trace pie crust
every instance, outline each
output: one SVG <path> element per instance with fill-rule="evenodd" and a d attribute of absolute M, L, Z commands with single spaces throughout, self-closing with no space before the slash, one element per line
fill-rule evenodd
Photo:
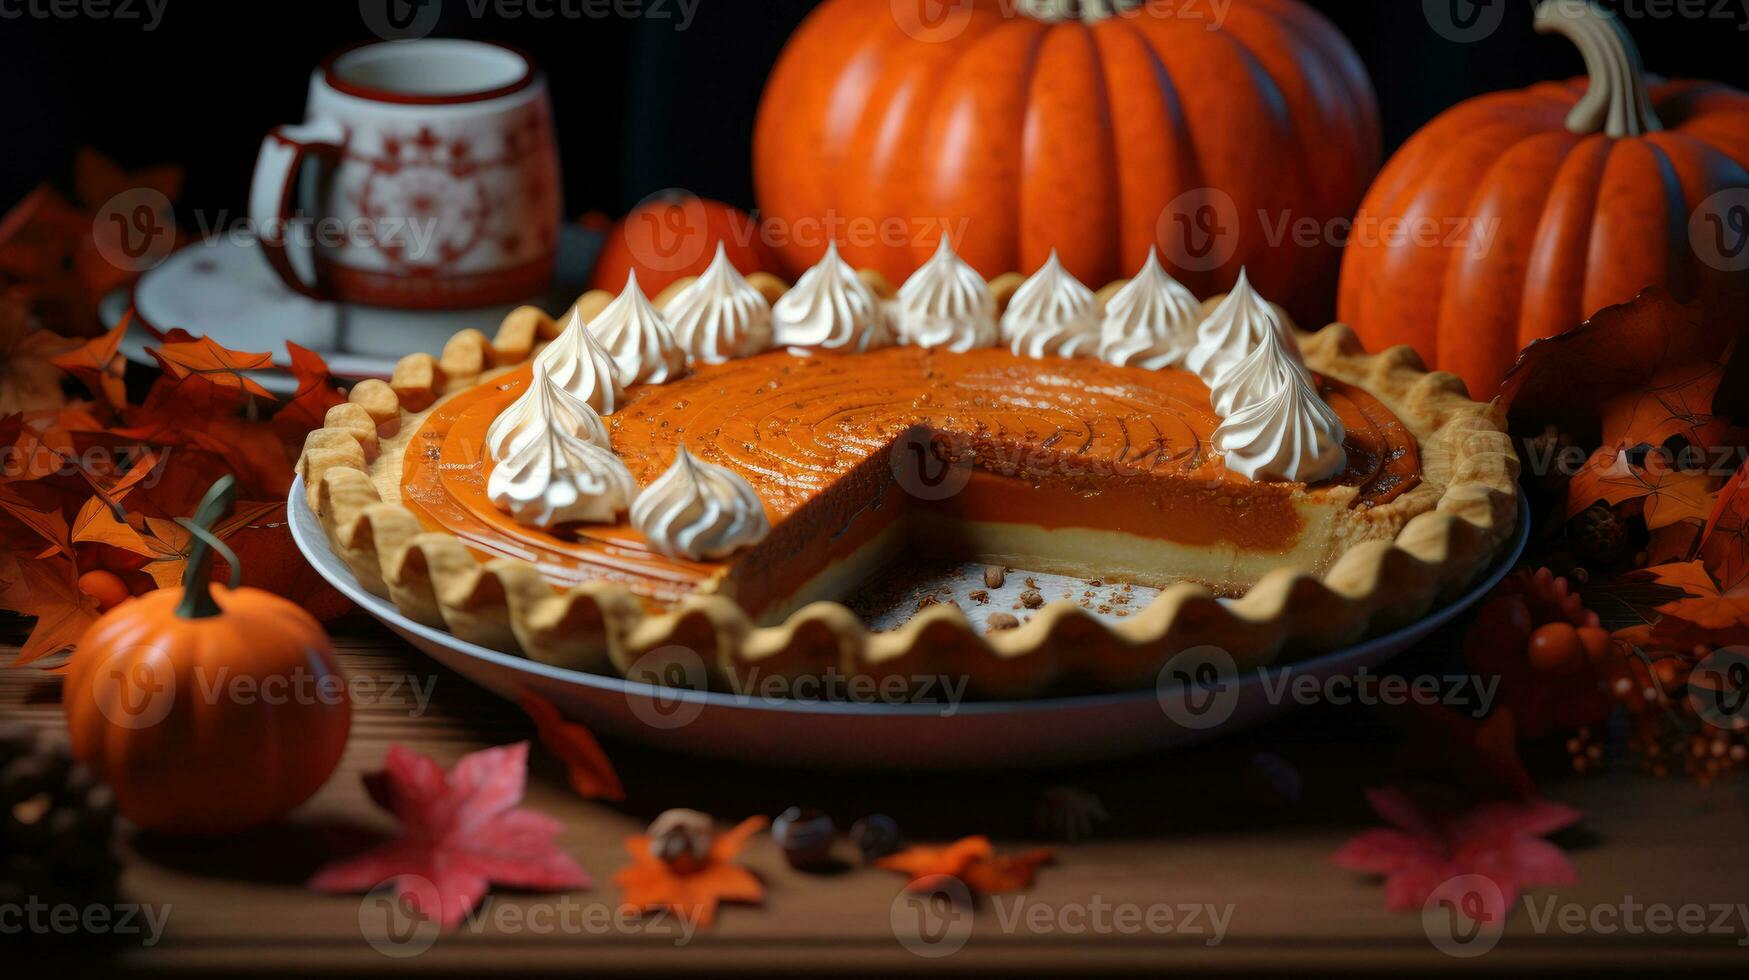
<path fill-rule="evenodd" d="M 1111 626 L 1069 600 L 1045 604 L 1020 628 L 980 635 L 953 604 L 929 605 L 896 630 L 875 633 L 839 602 L 813 601 L 774 625 L 762 626 L 726 596 L 694 592 L 658 608 L 619 584 L 596 579 L 559 587 L 527 560 L 479 557 L 454 534 L 430 530 L 401 500 L 402 464 L 412 436 L 439 401 L 517 368 L 560 328 L 541 311 L 526 307 L 507 316 L 493 339 L 472 328 L 453 336 L 438 357 L 416 353 L 400 360 L 390 381 L 362 381 L 308 438 L 299 465 L 308 500 L 331 544 L 367 591 L 391 600 L 407 617 L 474 643 L 553 665 L 656 683 L 760 693 L 786 689 L 799 678 L 858 677 L 886 691 L 903 691 L 935 677 L 964 678 L 966 696 L 982 699 L 1032 697 L 1068 687 L 1119 690 L 1152 686 L 1165 663 L 1183 650 L 1210 645 L 1224 649 L 1242 670 L 1321 652 L 1416 619 L 1466 586 L 1512 534 L 1516 520 L 1518 461 L 1497 409 L 1470 400 L 1456 375 L 1428 372 L 1408 346 L 1368 355 L 1349 328 L 1338 323 L 1299 338 L 1308 366 L 1324 377 L 1361 389 L 1386 406 L 1417 440 L 1422 481 L 1369 514 L 1396 531 L 1394 538 L 1359 541 L 1338 555 L 1321 576 L 1293 567 L 1275 568 L 1238 598 L 1223 599 L 1194 582 L 1173 584 L 1133 616 Z"/>

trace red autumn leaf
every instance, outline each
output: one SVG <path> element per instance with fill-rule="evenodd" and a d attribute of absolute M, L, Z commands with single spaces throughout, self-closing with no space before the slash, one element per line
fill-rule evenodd
<path fill-rule="evenodd" d="M 0 297 L 0 415 L 57 409 L 67 402 L 61 387 L 62 370 L 53 363 L 56 358 L 79 344 L 37 326 L 24 306 L 10 299 Z"/>
<path fill-rule="evenodd" d="M 1713 397 L 1723 377 L 1724 367 L 1716 362 L 1695 361 L 1660 368 L 1644 385 L 1635 385 L 1606 400 L 1602 406 L 1603 442 L 1604 446 L 1624 448 L 1642 444 L 1660 445 L 1672 437 L 1680 436 L 1694 447 L 1714 446 L 1728 439 L 1733 427 L 1731 420 L 1710 413 Z"/>
<path fill-rule="evenodd" d="M 8 581 L 0 585 L 0 606 L 37 618 L 37 622 L 11 666 L 22 666 L 71 648 L 100 614 L 97 601 L 78 587 L 78 568 L 69 556 L 49 559 L 27 559 L 11 562 Z"/>
<path fill-rule="evenodd" d="M 1650 531 L 1643 564 L 1649 567 L 1675 561 L 1681 562 L 1693 559 L 1704 525 L 1699 519 L 1686 519 L 1679 522 Z"/>
<path fill-rule="evenodd" d="M 219 387 L 236 389 L 261 398 L 272 399 L 272 395 L 257 382 L 247 376 L 246 372 L 272 369 L 271 354 L 236 351 L 226 348 L 206 336 L 190 342 L 167 343 L 149 350 L 166 373 L 178 383 L 193 378 L 202 378 Z"/>
<path fill-rule="evenodd" d="M 164 461 L 164 455 L 149 449 L 140 453 L 129 462 L 125 470 L 99 473 L 82 467 L 80 472 L 96 495 L 111 504 L 118 504 L 133 490 L 153 474 Z"/>
<path fill-rule="evenodd" d="M 300 441 L 303 434 L 324 424 L 326 413 L 331 408 L 346 401 L 346 394 L 332 384 L 330 369 L 319 355 L 289 340 L 286 345 L 291 359 L 290 370 L 299 385 L 291 400 L 276 412 L 274 421 L 283 431 L 290 430 Z"/>
<path fill-rule="evenodd" d="M 523 742 L 467 754 L 446 774 L 436 761 L 398 745 L 389 747 L 383 771 L 365 776 L 365 783 L 376 803 L 402 821 L 403 834 L 360 855 L 331 863 L 313 877 L 308 886 L 322 892 L 364 892 L 392 879 L 398 894 L 414 910 L 448 927 L 457 923 L 480 902 L 492 884 L 541 892 L 585 888 L 590 881 L 578 862 L 553 844 L 564 825 L 551 817 L 518 807 L 525 790 L 528 743 Z"/>
<path fill-rule="evenodd" d="M 1502 384 L 1499 396 L 1517 431 L 1534 431 L 1549 423 L 1576 434 L 1597 431 L 1603 403 L 1630 389 L 1647 386 L 1664 366 L 1694 363 L 1717 363 L 1735 334 L 1735 325 L 1724 316 L 1704 317 L 1699 304 L 1680 304 L 1665 289 L 1652 287 L 1629 302 L 1599 311 L 1586 323 L 1555 337 L 1536 341 L 1526 348 Z"/>
<path fill-rule="evenodd" d="M 931 889 L 935 879 L 945 876 L 958 879 L 973 891 L 991 893 L 1021 890 L 1031 885 L 1036 868 L 1054 859 L 1051 850 L 1037 849 L 1013 855 L 997 854 L 987 836 L 970 836 L 944 846 L 917 845 L 876 861 L 877 866 L 905 874 L 910 879 L 908 888 Z"/>
<path fill-rule="evenodd" d="M 1702 471 L 1681 471 L 1663 464 L 1649 469 L 1633 465 L 1628 452 L 1605 447 L 1592 455 L 1568 485 L 1567 518 L 1575 516 L 1599 501 L 1613 505 L 1635 500 L 1644 500 L 1643 516 L 1648 528 L 1654 530 L 1686 520 L 1703 520 L 1713 510 L 1714 498 L 1710 478 Z"/>
<path fill-rule="evenodd" d="M 96 211 L 116 195 L 139 190 L 155 190 L 174 202 L 179 197 L 184 175 L 181 166 L 161 165 L 130 172 L 123 169 L 110 158 L 90 147 L 82 147 L 74 153 L 74 191 L 81 204 L 89 211 Z"/>
<path fill-rule="evenodd" d="M 622 889 L 625 904 L 643 911 L 663 909 L 699 926 L 709 927 L 721 902 L 757 904 L 763 901 L 764 888 L 757 876 L 734 861 L 750 837 L 764 829 L 770 821 L 764 816 L 753 816 L 713 839 L 707 856 L 697 867 L 681 872 L 651 853 L 647 835 L 630 836 L 625 843 L 634 863 L 615 874 L 615 881 Z"/>
<path fill-rule="evenodd" d="M 76 451 L 71 433 L 60 423 L 60 412 L 32 412 L 9 416 L 17 422 L 16 429 L 6 426 L 12 438 L 0 444 L 0 483 L 36 481 L 59 473 L 68 466 Z"/>
<path fill-rule="evenodd" d="M 119 410 L 127 407 L 125 382 L 125 359 L 119 354 L 119 345 L 131 322 L 132 314 L 131 310 L 115 328 L 51 359 L 53 364 L 80 380 L 93 394 L 101 396 L 111 407 Z"/>
<path fill-rule="evenodd" d="M 41 507 L 7 490 L 0 490 L 0 509 L 37 534 L 49 547 L 36 557 L 44 558 L 60 554 L 72 555 L 72 547 L 69 524 L 58 506 Z"/>
<path fill-rule="evenodd" d="M 1717 503 L 1706 524 L 1701 546 L 1701 555 L 1709 572 L 1727 589 L 1733 589 L 1749 580 L 1749 463 L 1740 469 L 1718 494 Z"/>
<path fill-rule="evenodd" d="M 1568 807 L 1539 799 L 1485 802 L 1453 817 L 1438 819 L 1421 812 L 1407 796 L 1395 789 L 1379 789 L 1366 793 L 1376 813 L 1393 826 L 1364 831 L 1339 849 L 1332 859 L 1342 868 L 1384 876 L 1387 907 L 1395 912 L 1419 912 L 1441 884 L 1461 875 L 1480 875 L 1492 880 L 1499 890 L 1502 906 L 1481 911 L 1504 918 L 1524 888 L 1574 883 L 1578 875 L 1560 847 L 1541 838 L 1577 823 L 1583 815 Z"/>
<path fill-rule="evenodd" d="M 551 703 L 533 693 L 525 693 L 518 702 L 534 722 L 543 745 L 567 767 L 569 782 L 576 793 L 584 799 L 602 799 L 614 802 L 624 801 L 625 794 L 622 784 L 608 757 L 592 734 L 582 725 L 565 720 Z"/>

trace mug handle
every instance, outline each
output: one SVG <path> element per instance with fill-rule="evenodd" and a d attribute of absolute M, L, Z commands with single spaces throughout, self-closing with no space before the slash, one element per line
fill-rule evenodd
<path fill-rule="evenodd" d="M 333 165 L 343 157 L 347 133 L 342 125 L 332 120 L 314 120 L 304 124 L 277 126 L 264 138 L 255 167 L 250 192 L 250 218 L 267 261 L 285 283 L 300 294 L 322 301 L 332 301 L 333 293 L 318 271 L 313 246 L 307 243 L 299 249 L 308 255 L 311 278 L 307 280 L 297 271 L 285 233 L 292 216 L 297 179 L 303 165 L 310 157 Z"/>

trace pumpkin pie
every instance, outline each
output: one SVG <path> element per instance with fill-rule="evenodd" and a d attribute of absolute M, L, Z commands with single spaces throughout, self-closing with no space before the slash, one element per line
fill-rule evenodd
<path fill-rule="evenodd" d="M 592 292 L 558 320 L 532 307 L 513 312 L 492 336 L 464 330 L 438 354 L 404 357 L 390 381 L 363 381 L 309 438 L 299 466 L 309 504 L 361 584 L 415 620 L 475 643 L 569 668 L 742 691 L 833 673 L 888 682 L 953 675 L 976 697 L 1027 697 L 1062 689 L 1147 687 L 1176 652 L 1212 643 L 1246 667 L 1319 652 L 1423 615 L 1486 567 L 1515 526 L 1517 460 L 1496 410 L 1470 400 L 1456 376 L 1428 372 L 1406 346 L 1369 355 L 1344 325 L 1305 335 L 1243 280 L 1230 294 L 1199 303 L 1150 258 L 1136 278 L 1091 291 L 1053 259 L 1032 275 L 983 281 L 945 245 L 899 289 L 843 263 L 834 251 L 792 287 L 764 274 L 743 278 L 726 260 L 648 300 L 632 280 L 618 297 Z M 1115 623 L 1072 601 L 1039 602 L 979 627 L 953 603 L 929 604 L 896 629 L 874 630 L 842 603 L 899 560 L 922 555 L 1159 590 L 1150 602 Z"/>

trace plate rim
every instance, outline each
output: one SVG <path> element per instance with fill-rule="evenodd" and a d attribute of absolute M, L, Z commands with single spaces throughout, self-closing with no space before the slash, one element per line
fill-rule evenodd
<path fill-rule="evenodd" d="M 727 692 L 680 689 L 547 664 L 475 644 L 442 630 L 413 621 L 387 600 L 363 589 L 349 570 L 343 576 L 329 567 L 342 568 L 307 501 L 302 474 L 295 477 L 287 498 L 287 522 L 300 553 L 318 575 L 385 626 L 504 669 L 626 697 L 659 698 L 719 709 L 795 714 L 901 718 L 941 716 L 941 703 L 875 703 L 848 701 L 812 701 L 769 698 Z M 1291 671 L 1313 671 L 1360 659 L 1416 633 L 1428 635 L 1478 602 L 1515 568 L 1530 538 L 1529 502 L 1519 494 L 1519 518 L 1510 544 L 1466 591 L 1435 610 L 1389 632 L 1315 656 L 1241 674 L 1240 685 L 1261 683 L 1263 677 Z M 1025 699 L 955 702 L 955 715 L 1004 715 L 1091 710 L 1158 700 L 1159 688 Z"/>

